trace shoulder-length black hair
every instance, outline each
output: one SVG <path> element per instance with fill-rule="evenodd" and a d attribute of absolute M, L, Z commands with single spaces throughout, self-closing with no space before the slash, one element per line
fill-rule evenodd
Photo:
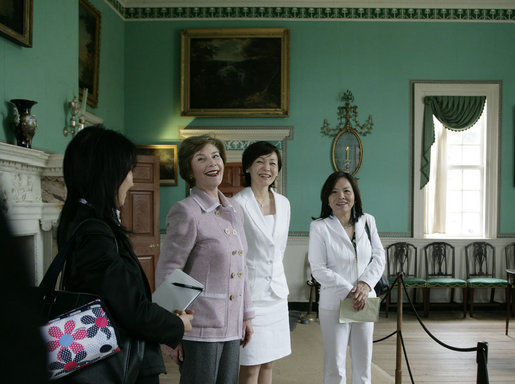
<path fill-rule="evenodd" d="M 254 161 L 259 157 L 264 155 L 268 155 L 275 152 L 277 156 L 278 160 L 278 171 L 280 171 L 282 167 L 282 161 L 280 152 L 277 147 L 270 143 L 266 141 L 258 141 L 248 146 L 243 153 L 242 158 L 242 168 L 244 172 L 245 179 L 244 184 L 245 187 L 251 186 L 251 178 L 250 173 L 246 171 L 251 167 Z M 275 187 L 275 180 L 269 187 L 270 188 Z"/>
<path fill-rule="evenodd" d="M 61 246 L 66 238 L 69 225 L 75 218 L 80 199 L 86 200 L 92 216 L 105 221 L 115 231 L 122 231 L 116 213 L 119 187 L 125 179 L 129 171 L 133 170 L 136 164 L 136 147 L 132 142 L 120 133 L 106 129 L 101 126 L 92 126 L 81 130 L 70 142 L 65 152 L 63 163 L 63 172 L 67 193 L 66 199 L 60 217 L 58 232 L 58 242 Z"/>
<path fill-rule="evenodd" d="M 352 211 L 351 219 L 354 223 L 363 213 L 362 202 L 359 188 L 355 179 L 350 174 L 345 172 L 338 171 L 333 173 L 328 177 L 323 186 L 321 192 L 320 196 L 322 204 L 319 219 L 323 219 L 328 217 L 332 214 L 332 210 L 329 204 L 329 197 L 335 185 L 339 179 L 344 178 L 348 180 L 353 190 L 354 194 L 354 205 Z"/>

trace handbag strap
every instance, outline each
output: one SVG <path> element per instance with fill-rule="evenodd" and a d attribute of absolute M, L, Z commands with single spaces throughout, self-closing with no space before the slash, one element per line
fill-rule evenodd
<path fill-rule="evenodd" d="M 89 221 L 94 221 L 99 222 L 109 227 L 106 223 L 101 220 L 95 219 L 93 218 L 89 218 L 82 221 L 77 225 L 69 239 L 65 243 L 53 260 L 43 278 L 39 286 L 40 291 L 43 295 L 44 298 L 49 294 L 55 290 L 55 286 L 59 275 L 62 271 L 64 267 L 68 253 L 70 249 L 77 234 L 79 228 L 85 223 Z M 117 251 L 118 253 L 118 245 L 116 239 L 113 234 L 115 240 Z"/>
<path fill-rule="evenodd" d="M 367 234 L 367 235 L 372 248 L 372 244 L 370 230 L 368 223 L 368 220 L 365 216 L 365 230 Z M 372 254 L 371 252 L 371 257 L 369 263 L 369 265 L 372 261 Z"/>

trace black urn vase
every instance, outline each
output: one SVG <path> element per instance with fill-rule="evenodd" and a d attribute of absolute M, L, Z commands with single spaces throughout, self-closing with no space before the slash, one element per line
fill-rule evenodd
<path fill-rule="evenodd" d="M 13 99 L 9 101 L 15 106 L 15 115 L 12 123 L 15 133 L 17 141 L 17 145 L 28 148 L 32 148 L 32 139 L 36 131 L 38 125 L 37 124 L 36 116 L 31 114 L 31 107 L 37 103 L 36 101 L 24 99 Z"/>

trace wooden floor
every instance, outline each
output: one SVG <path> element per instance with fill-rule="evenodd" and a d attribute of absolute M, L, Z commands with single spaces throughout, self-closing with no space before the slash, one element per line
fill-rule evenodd
<path fill-rule="evenodd" d="M 467 348 L 476 346 L 478 342 L 484 341 L 488 342 L 488 363 L 489 383 L 494 384 L 515 383 L 515 321 L 511 324 L 512 330 L 509 336 L 505 336 L 505 311 L 487 309 L 475 311 L 474 318 L 468 316 L 464 319 L 460 311 L 432 311 L 429 318 L 422 319 L 426 327 L 435 337 L 446 344 L 456 347 Z M 412 313 L 405 312 L 402 332 L 415 384 L 416 383 L 476 383 L 477 371 L 476 356 L 475 352 L 456 352 L 443 347 L 431 339 L 420 325 Z M 396 343 L 395 336 L 385 341 L 374 344 L 373 362 L 395 378 L 395 349 Z M 375 339 L 385 336 L 396 329 L 396 313 L 392 312 L 388 319 L 382 317 L 375 327 Z M 403 361 L 402 378 L 402 383 L 411 383 L 406 365 Z"/>
<path fill-rule="evenodd" d="M 426 327 L 436 338 L 449 345 L 462 348 L 475 347 L 479 341 L 489 342 L 488 363 L 489 383 L 494 384 L 515 384 L 515 319 L 510 336 L 505 336 L 505 312 L 486 308 L 476 311 L 474 318 L 467 317 L 463 320 L 461 311 L 444 310 L 432 311 L 429 318 L 422 319 Z M 412 313 L 405 311 L 402 332 L 413 376 L 414 383 L 476 383 L 477 371 L 476 356 L 475 352 L 457 352 L 447 349 L 433 341 L 425 332 Z M 298 324 L 292 334 L 292 355 L 276 362 L 274 370 L 274 384 L 318 384 L 323 382 L 322 374 L 323 349 L 318 321 L 308 325 Z M 374 384 L 393 383 L 395 378 L 396 356 L 396 340 L 394 336 L 387 340 L 374 344 L 373 362 L 375 367 L 373 371 Z M 382 313 L 380 319 L 376 324 L 374 339 L 378 339 L 396 330 L 396 312 L 392 311 L 387 319 Z M 179 383 L 179 375 L 177 367 L 167 360 L 168 375 L 161 375 L 161 384 Z M 403 358 L 402 371 L 402 383 L 412 383 Z"/>

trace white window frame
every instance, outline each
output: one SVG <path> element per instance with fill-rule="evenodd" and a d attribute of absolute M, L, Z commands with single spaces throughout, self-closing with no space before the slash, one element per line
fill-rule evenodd
<path fill-rule="evenodd" d="M 424 205 L 425 201 L 424 190 L 420 188 L 420 163 L 422 148 L 422 130 L 424 110 L 424 96 L 487 96 L 487 118 L 485 180 L 485 238 L 497 238 L 497 233 L 499 148 L 501 86 L 500 82 L 490 83 L 486 82 L 476 83 L 438 82 L 422 82 L 413 81 L 413 129 L 414 157 L 413 162 L 414 166 L 413 189 L 413 238 L 422 238 L 427 237 L 424 233 Z"/>

